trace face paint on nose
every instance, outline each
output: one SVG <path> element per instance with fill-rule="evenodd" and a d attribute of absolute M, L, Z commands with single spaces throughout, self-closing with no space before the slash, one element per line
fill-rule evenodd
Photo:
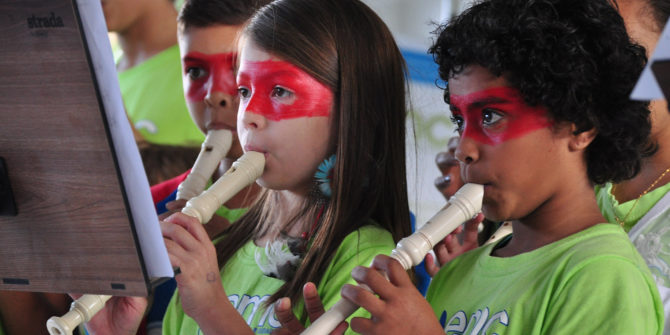
<path fill-rule="evenodd" d="M 236 59 L 236 53 L 205 54 L 197 52 L 190 52 L 184 58 L 183 63 L 185 75 L 189 77 L 186 87 L 186 96 L 189 101 L 194 102 L 203 101 L 209 92 L 221 92 L 233 96 L 237 96 L 237 85 L 235 81 L 234 66 Z M 192 77 L 190 71 L 196 71 L 196 75 Z"/>
<path fill-rule="evenodd" d="M 521 137 L 533 131 L 551 126 L 553 123 L 548 117 L 545 107 L 527 105 L 517 90 L 510 87 L 496 87 L 465 95 L 450 95 L 450 102 L 452 106 L 452 115 L 463 117 L 462 137 L 467 137 L 484 144 L 496 145 L 508 140 Z M 490 116 L 494 112 L 494 120 L 485 120 L 485 114 Z"/>
<path fill-rule="evenodd" d="M 240 96 L 240 106 L 241 110 L 262 115 L 270 120 L 277 121 L 294 118 L 305 117 L 329 116 L 333 103 L 333 93 L 329 88 L 302 70 L 288 62 L 282 61 L 269 60 L 256 62 L 243 62 L 240 66 L 237 79 L 239 87 L 247 90 L 246 96 Z"/>

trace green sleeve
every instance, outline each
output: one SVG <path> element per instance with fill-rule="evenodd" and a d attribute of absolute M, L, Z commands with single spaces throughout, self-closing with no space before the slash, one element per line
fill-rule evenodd
<path fill-rule="evenodd" d="M 353 268 L 360 265 L 368 267 L 376 255 L 381 254 L 389 255 L 395 245 L 390 232 L 374 226 L 365 226 L 357 233 L 350 234 L 343 242 L 336 253 L 320 284 L 317 287 L 325 308 L 328 309 L 341 299 L 340 291 L 343 284 L 357 284 L 350 275 Z M 348 323 L 354 317 L 361 317 L 370 318 L 370 313 L 360 307 L 354 314 L 347 319 Z M 349 328 L 345 334 L 354 334 L 354 332 Z"/>
<path fill-rule="evenodd" d="M 649 276 L 644 276 L 640 268 L 624 257 L 606 256 L 597 258 L 574 270 L 550 300 L 543 334 L 661 334 L 663 327 L 663 307 L 656 291 L 656 287 Z M 607 278 L 609 279 L 600 281 L 596 278 Z"/>
<path fill-rule="evenodd" d="M 180 333 L 181 328 L 185 314 L 181 309 L 181 305 L 178 301 L 178 291 L 175 291 L 169 303 L 163 318 L 162 331 L 162 335 L 175 335 Z"/>

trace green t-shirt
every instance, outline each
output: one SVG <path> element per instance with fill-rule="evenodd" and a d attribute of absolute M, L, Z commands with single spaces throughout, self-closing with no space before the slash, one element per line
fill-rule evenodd
<path fill-rule="evenodd" d="M 250 326 L 256 334 L 268 334 L 280 325 L 274 314 L 274 304 L 265 310 L 263 303 L 282 286 L 284 281 L 263 275 L 255 260 L 255 253 L 265 250 L 256 246 L 253 242 L 249 242 L 238 251 L 224 267 L 221 273 L 223 285 L 230 301 L 247 321 Z M 353 268 L 360 265 L 369 265 L 374 257 L 379 254 L 389 254 L 395 246 L 391 234 L 387 231 L 374 225 L 368 225 L 346 236 L 334 256 L 317 288 L 325 307 L 329 308 L 340 300 L 340 289 L 345 283 L 356 284 L 350 275 Z M 163 328 L 163 335 L 182 334 L 201 334 L 199 327 L 194 320 L 184 314 L 179 301 L 177 292 L 172 298 L 164 319 Z M 371 317 L 368 312 L 360 308 L 353 316 Z M 299 306 L 293 309 L 300 315 L 301 310 Z M 351 334 L 351 329 L 346 332 Z"/>
<path fill-rule="evenodd" d="M 140 64 L 118 74 L 121 92 L 128 116 L 135 127 L 148 142 L 158 144 L 169 145 L 200 146 L 204 140 L 204 136 L 191 119 L 184 98 L 179 50 L 176 44 Z"/>
<path fill-rule="evenodd" d="M 230 223 L 233 223 L 243 216 L 248 210 L 248 208 L 243 208 L 231 209 L 223 205 L 214 213 L 222 217 L 227 219 Z"/>
<path fill-rule="evenodd" d="M 619 226 L 610 224 L 599 224 L 538 249 L 515 256 L 502 258 L 489 256 L 495 245 L 489 245 L 464 254 L 447 264 L 433 279 L 427 294 L 427 298 L 447 334 L 503 334 L 507 335 L 564 334 L 661 334 L 663 327 L 663 307 L 649 271 L 625 233 Z"/>
<path fill-rule="evenodd" d="M 645 261 L 651 272 L 665 306 L 666 326 L 665 334 L 670 334 L 670 295 L 670 207 L 653 208 L 661 199 L 670 193 L 670 182 L 641 197 L 634 209 L 626 220 L 624 229 L 629 232 L 629 237 Z M 628 201 L 620 204 L 611 193 L 612 185 L 607 184 L 601 187 L 596 186 L 596 193 L 598 204 L 604 216 L 611 222 L 615 222 L 614 217 L 615 213 L 620 218 L 625 217 L 632 207 L 635 200 Z"/>
<path fill-rule="evenodd" d="M 617 223 L 615 217 L 621 220 L 625 218 L 624 227 L 625 231 L 629 232 L 636 223 L 667 193 L 670 192 L 670 183 L 657 188 L 643 196 L 641 196 L 635 205 L 636 200 L 634 199 L 620 204 L 611 193 L 612 186 L 611 182 L 601 186 L 599 185 L 595 187 L 596 197 L 598 205 L 603 215 L 608 222 Z"/>

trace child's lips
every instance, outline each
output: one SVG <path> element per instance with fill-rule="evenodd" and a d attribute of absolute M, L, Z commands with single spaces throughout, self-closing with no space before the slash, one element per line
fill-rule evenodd
<path fill-rule="evenodd" d="M 263 153 L 266 159 L 268 156 L 268 152 L 260 147 L 252 145 L 245 145 L 244 147 L 244 151 L 247 152 L 252 151 L 256 152 Z"/>
<path fill-rule="evenodd" d="M 493 186 L 491 182 L 487 182 L 482 180 L 483 179 L 475 178 L 469 178 L 464 181 L 465 183 L 469 183 L 478 184 L 484 186 L 484 193 L 486 194 L 491 188 Z"/>

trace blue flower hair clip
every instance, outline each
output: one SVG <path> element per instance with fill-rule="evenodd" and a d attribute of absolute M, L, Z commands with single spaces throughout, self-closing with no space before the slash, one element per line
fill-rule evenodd
<path fill-rule="evenodd" d="M 325 197 L 330 198 L 332 194 L 331 184 L 333 177 L 333 169 L 335 165 L 336 158 L 335 153 L 320 163 L 315 174 L 315 179 L 319 190 Z"/>

